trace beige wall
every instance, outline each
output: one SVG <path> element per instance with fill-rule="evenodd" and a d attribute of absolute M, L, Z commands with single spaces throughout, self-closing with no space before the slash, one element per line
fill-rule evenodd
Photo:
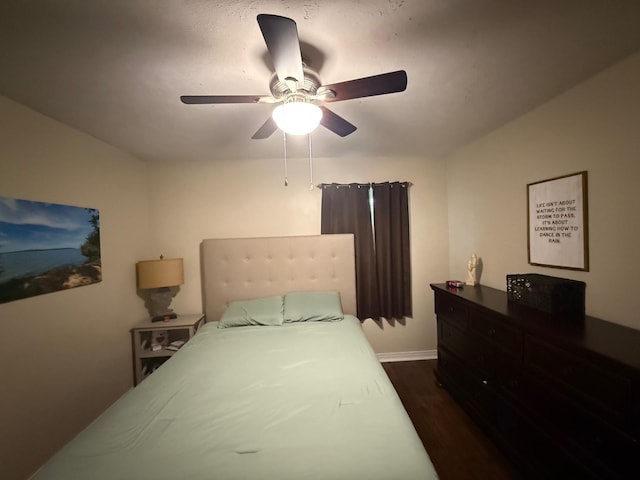
<path fill-rule="evenodd" d="M 635 55 L 460 151 L 447 162 L 451 276 L 465 277 L 467 259 L 474 251 L 484 261 L 481 283 L 505 290 L 505 274 L 532 272 L 580 280 L 587 283 L 586 306 L 588 314 L 640 329 L 640 301 L 633 285 L 625 286 L 622 282 L 633 282 L 637 279 L 640 238 L 640 189 L 638 185 L 640 176 L 640 55 Z M 529 266 L 527 262 L 526 184 L 584 170 L 588 170 L 590 273 Z"/>
<path fill-rule="evenodd" d="M 103 143 L 0 97 L 0 196 L 19 198 L 99 209 L 101 218 L 103 281 L 97 284 L 11 302 L 0 305 L 0 327 L 2 334 L 0 353 L 0 479 L 24 479 L 62 445 L 132 385 L 132 373 L 129 328 L 146 315 L 143 304 L 135 294 L 134 262 L 141 257 L 148 233 L 147 180 L 145 164 Z"/>
<path fill-rule="evenodd" d="M 320 234 L 321 191 L 317 188 L 309 189 L 308 158 L 296 158 L 289 161 L 289 187 L 283 187 L 283 160 L 241 161 L 237 160 L 216 164 L 204 162 L 193 165 L 157 165 L 150 170 L 152 235 L 156 249 L 153 255 L 182 256 L 185 260 L 185 283 L 173 303 L 177 312 L 199 312 L 202 308 L 199 266 L 199 242 L 205 238 L 212 238 Z M 405 180 L 413 183 L 410 192 L 410 200 L 414 317 L 402 324 L 376 323 L 371 320 L 364 321 L 365 330 L 375 350 L 379 352 L 396 352 L 430 350 L 437 348 L 432 296 L 428 283 L 443 281 L 447 275 L 448 259 L 445 175 L 445 163 L 422 158 L 405 158 L 335 159 L 319 158 L 314 160 L 314 184 L 325 182 L 356 182 Z"/>

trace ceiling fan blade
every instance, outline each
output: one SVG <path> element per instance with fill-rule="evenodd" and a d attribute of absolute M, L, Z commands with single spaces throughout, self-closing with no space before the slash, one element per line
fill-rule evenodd
<path fill-rule="evenodd" d="M 254 139 L 265 139 L 271 136 L 278 128 L 275 122 L 270 115 L 265 122 L 254 134 L 251 138 Z"/>
<path fill-rule="evenodd" d="M 275 15 L 265 14 L 258 14 L 257 20 L 261 30 L 274 67 L 277 75 L 280 81 L 285 82 L 288 78 L 297 80 L 300 85 L 304 82 L 304 76 L 297 27 L 295 21 L 289 18 Z"/>
<path fill-rule="evenodd" d="M 259 95 L 232 95 L 228 96 L 220 95 L 195 95 L 193 96 L 181 96 L 180 98 L 183 103 L 188 104 L 227 104 L 250 103 L 259 103 L 262 97 Z"/>
<path fill-rule="evenodd" d="M 340 116 L 323 106 L 319 106 L 323 112 L 323 115 L 320 123 L 325 127 L 340 136 L 344 137 L 354 132 L 358 128 Z"/>
<path fill-rule="evenodd" d="M 332 102 L 365 97 L 386 94 L 404 91 L 407 85 L 407 73 L 403 70 L 392 72 L 323 86 L 318 89 L 318 96 L 322 96 L 322 92 L 331 91 L 335 95 L 329 95 L 323 100 L 326 102 Z"/>

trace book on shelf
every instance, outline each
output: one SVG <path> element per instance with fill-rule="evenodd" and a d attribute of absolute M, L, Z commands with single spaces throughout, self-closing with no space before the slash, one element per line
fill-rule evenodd
<path fill-rule="evenodd" d="M 166 348 L 167 350 L 176 351 L 180 349 L 186 342 L 185 340 L 176 340 L 169 343 L 169 344 Z"/>

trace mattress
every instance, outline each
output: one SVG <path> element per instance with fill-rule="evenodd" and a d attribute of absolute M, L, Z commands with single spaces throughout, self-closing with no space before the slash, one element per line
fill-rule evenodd
<path fill-rule="evenodd" d="M 437 479 L 431 462 L 392 385 L 364 336 L 358 319 L 347 315 L 344 320 L 333 322 L 299 322 L 276 327 L 252 326 L 219 329 L 216 322 L 206 324 L 180 351 L 137 387 L 128 392 L 60 451 L 34 475 L 34 479 L 90 479 L 94 480 L 171 479 L 297 479 Z"/>

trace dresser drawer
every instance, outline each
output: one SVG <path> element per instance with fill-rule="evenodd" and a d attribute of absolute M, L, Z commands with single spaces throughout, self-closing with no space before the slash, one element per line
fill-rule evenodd
<path fill-rule="evenodd" d="M 555 442 L 581 464 L 587 466 L 590 471 L 597 472 L 598 478 L 636 478 L 637 459 L 640 454 L 640 446 L 636 440 L 614 428 L 589 412 L 582 409 L 580 405 L 564 395 L 562 390 L 549 388 L 545 381 L 530 377 L 524 380 L 522 387 L 524 400 L 534 411 L 535 420 L 551 433 Z"/>
<path fill-rule="evenodd" d="M 440 320 L 440 345 L 446 348 L 464 362 L 467 373 L 481 383 L 492 388 L 500 390 L 503 394 L 513 397 L 517 397 L 518 379 L 518 373 L 514 366 L 513 360 L 504 355 L 488 342 L 477 336 L 464 332 L 449 322 Z"/>
<path fill-rule="evenodd" d="M 443 294 L 438 294 L 435 298 L 435 306 L 436 314 L 439 319 L 444 319 L 450 322 L 460 329 L 464 330 L 468 330 L 468 307 L 463 303 Z"/>
<path fill-rule="evenodd" d="M 633 401 L 633 384 L 631 380 L 620 375 L 606 370 L 570 353 L 539 340 L 525 336 L 525 362 L 526 366 L 550 379 L 569 396 L 576 399 L 602 418 L 613 424 L 628 430 L 631 424 Z M 634 434 L 637 432 L 628 432 Z"/>
<path fill-rule="evenodd" d="M 521 371 L 518 363 L 514 362 L 512 359 L 497 352 L 494 352 L 491 362 L 492 366 L 492 385 L 499 393 L 513 402 L 518 402 L 520 398 L 521 378 Z"/>
<path fill-rule="evenodd" d="M 473 380 L 469 373 L 468 368 L 454 355 L 450 354 L 446 348 L 438 348 L 438 376 L 443 383 L 453 383 L 455 387 L 466 394 L 470 391 L 473 384 Z"/>
<path fill-rule="evenodd" d="M 462 359 L 468 362 L 473 362 L 476 356 L 473 339 L 465 331 L 458 328 L 456 323 L 445 320 L 440 317 L 438 318 L 439 338 L 439 343 L 446 347 L 452 352 Z"/>
<path fill-rule="evenodd" d="M 495 317 L 475 309 L 471 309 L 469 314 L 471 330 L 484 338 L 502 350 L 518 358 L 522 356 L 523 340 L 523 335 L 521 331 L 502 322 Z"/>

